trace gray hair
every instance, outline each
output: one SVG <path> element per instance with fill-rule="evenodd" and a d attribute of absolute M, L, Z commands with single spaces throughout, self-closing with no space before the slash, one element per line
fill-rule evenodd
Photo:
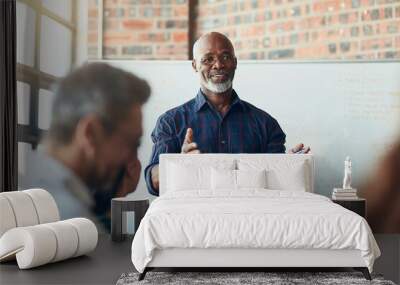
<path fill-rule="evenodd" d="M 97 115 L 108 132 L 112 132 L 115 126 L 121 121 L 125 119 L 134 104 L 142 105 L 148 100 L 151 90 L 147 82 L 131 73 L 127 72 L 104 63 L 91 63 L 77 69 L 58 82 L 55 89 L 55 97 L 52 108 L 52 119 L 48 134 L 48 138 L 62 144 L 66 144 L 71 141 L 77 125 L 80 120 L 85 117 L 92 114 Z"/>

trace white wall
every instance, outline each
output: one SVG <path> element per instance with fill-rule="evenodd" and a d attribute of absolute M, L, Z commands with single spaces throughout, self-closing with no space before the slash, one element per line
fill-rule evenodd
<path fill-rule="evenodd" d="M 310 145 L 316 160 L 316 192 L 327 196 L 331 195 L 333 187 L 340 187 L 342 182 L 344 159 L 349 154 L 353 161 L 353 186 L 361 184 L 371 171 L 379 158 L 400 134 L 400 62 L 304 62 L 298 63 L 258 61 L 239 61 L 234 82 L 234 87 L 240 97 L 266 111 L 276 118 L 287 135 L 287 147 L 291 147 L 300 141 Z M 159 116 L 168 109 L 179 105 L 194 97 L 199 87 L 197 75 L 193 71 L 189 61 L 108 61 L 109 63 L 133 72 L 148 80 L 153 90 L 151 98 L 144 108 L 144 133 L 139 155 L 142 165 L 146 166 L 150 157 L 152 145 L 150 135 Z M 142 175 L 137 192 L 132 195 L 147 195 L 144 179 Z"/>

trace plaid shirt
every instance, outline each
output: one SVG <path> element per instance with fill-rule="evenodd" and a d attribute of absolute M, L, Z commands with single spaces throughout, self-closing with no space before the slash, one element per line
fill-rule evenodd
<path fill-rule="evenodd" d="M 187 129 L 189 127 L 193 129 L 193 140 L 197 145 L 201 153 L 285 153 L 285 140 L 286 136 L 275 119 L 267 113 L 240 99 L 234 90 L 232 93 L 233 99 L 230 107 L 227 113 L 223 116 L 209 103 L 200 89 L 196 97 L 182 105 L 172 109 L 160 116 L 152 133 L 151 137 L 154 144 L 149 165 L 145 169 L 145 174 L 146 182 L 149 192 L 154 195 L 158 195 L 158 192 L 152 186 L 150 173 L 153 166 L 159 163 L 159 155 L 165 153 L 180 153 Z"/>

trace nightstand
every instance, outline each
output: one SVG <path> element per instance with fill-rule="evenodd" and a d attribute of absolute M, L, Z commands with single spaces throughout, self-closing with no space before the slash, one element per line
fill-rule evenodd
<path fill-rule="evenodd" d="M 332 199 L 333 202 L 338 204 L 347 209 L 352 211 L 356 213 L 364 218 L 366 217 L 366 200 L 362 198 L 357 198 L 359 199 L 349 200 L 340 200 Z"/>
<path fill-rule="evenodd" d="M 122 198 L 113 198 L 111 202 L 111 237 L 113 241 L 119 242 L 124 240 L 128 236 L 134 234 L 146 212 L 149 206 L 149 199 L 140 200 L 132 199 L 128 197 Z M 133 231 L 128 230 L 129 227 L 134 227 Z M 134 217 L 133 220 L 129 218 Z"/>

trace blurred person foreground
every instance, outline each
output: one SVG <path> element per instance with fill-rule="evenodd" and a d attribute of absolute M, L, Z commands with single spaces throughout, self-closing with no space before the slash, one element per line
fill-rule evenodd
<path fill-rule="evenodd" d="M 362 196 L 367 199 L 367 219 L 373 231 L 377 233 L 400 233 L 400 151 L 400 140 L 398 140 L 390 150 L 383 157 L 371 178 L 362 188 Z"/>
<path fill-rule="evenodd" d="M 43 188 L 51 193 L 59 206 L 61 219 L 67 219 L 80 216 L 89 218 L 95 222 L 98 227 L 99 231 L 109 230 L 110 206 L 110 200 L 114 197 L 121 197 L 135 190 L 140 176 L 141 165 L 137 158 L 137 152 L 142 134 L 142 116 L 141 107 L 148 100 L 151 90 L 147 82 L 128 72 L 115 68 L 103 63 L 90 63 L 79 68 L 59 81 L 56 87 L 52 111 L 52 119 L 49 130 L 43 141 L 44 149 L 36 152 L 33 158 L 28 161 L 27 181 L 23 188 Z"/>

